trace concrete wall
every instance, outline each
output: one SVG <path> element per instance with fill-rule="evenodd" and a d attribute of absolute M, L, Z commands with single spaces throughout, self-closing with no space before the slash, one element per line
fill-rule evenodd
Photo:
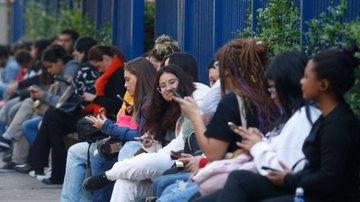
<path fill-rule="evenodd" d="M 8 9 L 7 5 L 6 0 L 0 0 L 0 44 L 7 44 L 9 41 L 9 23 L 8 25 L 9 20 L 8 17 L 9 17 L 8 13 Z"/>

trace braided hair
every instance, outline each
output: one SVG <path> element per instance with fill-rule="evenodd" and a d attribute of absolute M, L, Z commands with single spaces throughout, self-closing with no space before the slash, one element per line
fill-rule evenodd
<path fill-rule="evenodd" d="M 257 115 L 259 122 L 259 127 L 262 132 L 269 131 L 271 122 L 276 119 L 276 111 L 273 103 L 272 102 L 265 89 L 266 83 L 264 76 L 265 68 L 268 63 L 268 51 L 267 47 L 263 42 L 248 38 L 246 39 L 236 39 L 229 42 L 217 53 L 216 58 L 219 62 L 219 71 L 220 77 L 223 82 L 221 82 L 221 90 L 224 95 L 225 90 L 229 90 L 242 97 L 246 106 L 254 105 L 257 111 Z"/>

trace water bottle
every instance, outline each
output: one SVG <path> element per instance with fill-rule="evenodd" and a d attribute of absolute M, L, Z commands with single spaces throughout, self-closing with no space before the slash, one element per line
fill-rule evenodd
<path fill-rule="evenodd" d="M 302 202 L 306 201 L 304 199 L 304 192 L 303 188 L 299 187 L 296 189 L 295 197 L 294 198 L 294 202 Z"/>

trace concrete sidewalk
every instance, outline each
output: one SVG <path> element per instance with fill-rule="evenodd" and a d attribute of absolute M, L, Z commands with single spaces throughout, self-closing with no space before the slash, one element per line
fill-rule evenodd
<path fill-rule="evenodd" d="M 35 202 L 39 201 L 48 202 L 59 201 L 60 197 L 61 189 L 62 185 L 46 185 L 32 177 L 26 174 L 22 174 L 14 172 L 8 172 L 6 173 L 0 172 L 0 201 L 15 202 L 25 202 L 23 201 L 31 202 Z M 1 168 L 4 164 L 0 159 L 0 166 Z"/>

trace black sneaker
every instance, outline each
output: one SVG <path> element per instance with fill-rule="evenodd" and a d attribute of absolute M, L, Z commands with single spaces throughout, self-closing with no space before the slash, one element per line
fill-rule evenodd
<path fill-rule="evenodd" d="M 20 173 L 27 173 L 32 170 L 32 168 L 29 164 L 26 163 L 24 164 L 17 165 L 14 167 L 15 171 L 16 171 Z"/>
<path fill-rule="evenodd" d="M 5 151 L 9 150 L 11 148 L 12 142 L 13 141 L 9 140 L 6 139 L 2 136 L 0 136 L 0 151 L 4 152 Z"/>
<path fill-rule="evenodd" d="M 105 187 L 106 186 L 114 183 L 114 181 L 112 181 L 108 180 L 105 174 L 106 173 L 102 173 L 102 174 L 90 177 L 84 180 L 83 184 L 82 185 L 83 189 L 87 191 L 95 191 Z"/>
<path fill-rule="evenodd" d="M 0 168 L 0 173 L 5 172 L 14 172 L 14 168 L 17 164 L 13 162 L 8 162 L 10 163 L 6 163 L 4 166 Z"/>

